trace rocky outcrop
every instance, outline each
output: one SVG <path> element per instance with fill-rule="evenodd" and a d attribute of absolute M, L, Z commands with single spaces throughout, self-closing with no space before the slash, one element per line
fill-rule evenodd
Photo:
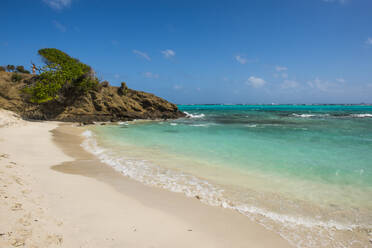
<path fill-rule="evenodd" d="M 80 96 L 73 96 L 62 99 L 55 100 L 40 104 L 28 102 L 22 92 L 22 88 L 24 88 L 29 80 L 32 80 L 32 75 L 23 74 L 23 79 L 19 82 L 11 82 L 11 73 L 4 72 L 0 72 L 0 108 L 13 111 L 19 114 L 23 119 L 68 121 L 91 123 L 97 121 L 124 121 L 136 119 L 172 119 L 185 116 L 182 112 L 178 110 L 177 106 L 163 99 L 152 94 L 134 90 L 128 88 L 124 82 L 120 87 L 116 87 L 110 86 L 108 82 L 101 85 L 100 89 L 96 91 L 92 91 Z"/>

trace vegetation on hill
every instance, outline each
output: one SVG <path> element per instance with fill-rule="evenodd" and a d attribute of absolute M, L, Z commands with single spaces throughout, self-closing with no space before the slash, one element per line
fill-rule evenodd
<path fill-rule="evenodd" d="M 15 70 L 15 66 L 13 65 L 7 65 L 7 69 L 9 72 L 13 72 Z"/>
<path fill-rule="evenodd" d="M 12 65 L 8 65 L 6 66 L 0 66 L 0 71 L 17 72 L 21 73 L 30 74 L 30 71 L 27 70 L 23 67 L 25 66 L 20 65 L 16 66 Z"/>
<path fill-rule="evenodd" d="M 12 72 L 11 81 L 14 82 L 18 82 L 18 81 L 22 80 L 23 76 L 16 72 L 14 72 L 13 74 Z"/>
<path fill-rule="evenodd" d="M 34 82 L 24 90 L 29 95 L 32 102 L 39 103 L 45 102 L 63 97 L 76 96 L 81 95 L 90 90 L 97 90 L 99 81 L 95 76 L 91 67 L 81 62 L 77 59 L 71 57 L 67 54 L 55 48 L 46 48 L 38 50 L 38 53 L 42 58 L 45 65 L 38 69 L 40 73 L 36 78 Z"/>
<path fill-rule="evenodd" d="M 30 71 L 27 70 L 23 67 L 25 66 L 20 65 L 18 66 L 16 66 L 16 71 L 20 73 L 23 73 L 30 74 Z"/>

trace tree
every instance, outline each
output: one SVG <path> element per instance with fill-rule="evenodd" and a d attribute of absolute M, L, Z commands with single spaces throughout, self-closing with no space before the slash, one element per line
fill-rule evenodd
<path fill-rule="evenodd" d="M 20 65 L 16 67 L 16 71 L 20 73 L 25 73 L 30 74 L 30 71 L 24 69 L 24 66 Z"/>
<path fill-rule="evenodd" d="M 0 71 L 6 71 L 6 68 L 4 66 L 0 66 Z"/>
<path fill-rule="evenodd" d="M 85 93 L 90 90 L 98 88 L 98 80 L 94 75 L 94 73 L 90 66 L 87 65 L 59 50 L 54 48 L 46 48 L 38 50 L 38 52 L 46 66 L 40 68 L 40 73 L 35 83 L 24 90 L 31 95 L 31 101 L 39 103 L 48 101 L 59 98 L 60 96 L 71 97 L 71 95 L 78 96 Z"/>
<path fill-rule="evenodd" d="M 7 65 L 7 69 L 9 72 L 13 72 L 15 70 L 15 66 L 13 65 Z"/>

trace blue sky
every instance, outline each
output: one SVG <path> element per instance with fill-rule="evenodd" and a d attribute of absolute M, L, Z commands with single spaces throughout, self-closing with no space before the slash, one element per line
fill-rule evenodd
<path fill-rule="evenodd" d="M 0 40 L 0 65 L 13 64 L 29 66 L 31 60 L 41 64 L 36 52 L 41 48 L 52 47 L 60 49 L 92 66 L 100 78 L 107 80 L 115 86 L 124 81 L 132 88 L 154 93 L 171 101 L 182 104 L 205 103 L 372 103 L 372 0 L 249 0 L 239 1 L 179 0 L 159 1 L 79 0 L 3 0 L 0 9 L 0 21 L 2 25 Z"/>

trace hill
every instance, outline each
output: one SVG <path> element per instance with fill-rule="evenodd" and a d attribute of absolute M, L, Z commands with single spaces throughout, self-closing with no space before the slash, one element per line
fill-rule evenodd
<path fill-rule="evenodd" d="M 101 83 L 97 89 L 88 91 L 83 94 L 67 96 L 49 101 L 40 103 L 36 103 L 29 100 L 23 89 L 27 88 L 34 81 L 36 76 L 21 73 L 22 79 L 16 82 L 12 81 L 12 72 L 0 72 L 0 108 L 16 112 L 24 119 L 39 120 L 50 120 L 80 122 L 91 123 L 95 121 L 124 121 L 136 119 L 168 119 L 177 118 L 185 116 L 182 112 L 178 110 L 177 106 L 163 99 L 152 94 L 127 88 L 126 84 L 122 83 L 121 87 L 110 86 L 107 82 Z"/>

